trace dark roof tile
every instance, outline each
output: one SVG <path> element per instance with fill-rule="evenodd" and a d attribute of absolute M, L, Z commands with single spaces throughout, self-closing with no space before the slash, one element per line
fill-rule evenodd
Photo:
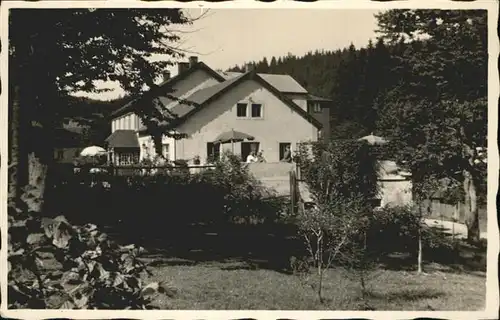
<path fill-rule="evenodd" d="M 137 136 L 135 131 L 131 130 L 116 130 L 105 140 L 110 148 L 139 148 L 139 144 Z"/>

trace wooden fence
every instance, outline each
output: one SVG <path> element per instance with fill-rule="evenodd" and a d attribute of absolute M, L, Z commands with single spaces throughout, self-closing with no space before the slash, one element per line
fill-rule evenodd
<path fill-rule="evenodd" d="M 466 209 L 464 203 L 459 203 L 455 205 L 444 203 L 437 199 L 432 199 L 430 203 L 424 201 L 423 208 L 429 208 L 429 212 L 427 212 L 429 218 L 440 220 L 457 222 L 460 223 L 465 224 L 466 215 L 465 217 Z M 480 228 L 482 232 L 486 231 L 487 221 L 487 209 L 486 205 L 479 205 L 478 210 Z"/>

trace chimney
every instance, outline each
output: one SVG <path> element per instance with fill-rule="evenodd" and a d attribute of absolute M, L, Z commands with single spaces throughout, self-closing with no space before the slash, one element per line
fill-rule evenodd
<path fill-rule="evenodd" d="M 183 73 L 189 69 L 189 63 L 185 62 L 179 62 L 178 65 L 178 74 L 182 74 Z"/>
<path fill-rule="evenodd" d="M 163 80 L 164 82 L 169 80 L 171 76 L 171 74 L 169 70 L 165 70 L 163 73 Z"/>
<path fill-rule="evenodd" d="M 247 63 L 245 66 L 245 72 L 249 72 L 254 70 L 254 64 L 252 63 Z"/>
<path fill-rule="evenodd" d="M 192 67 L 196 64 L 198 63 L 198 57 L 196 56 L 193 56 L 189 57 L 189 66 Z"/>

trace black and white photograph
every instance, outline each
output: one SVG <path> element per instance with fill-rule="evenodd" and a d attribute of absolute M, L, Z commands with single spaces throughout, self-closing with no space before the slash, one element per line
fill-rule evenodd
<path fill-rule="evenodd" d="M 247 317 L 271 309 L 278 320 L 282 311 L 322 311 L 322 317 L 333 319 L 336 311 L 353 311 L 352 315 L 372 318 L 380 311 L 410 312 L 411 317 L 467 313 L 472 318 L 495 319 L 499 310 L 497 267 L 499 235 L 495 201 L 498 184 L 497 110 L 498 104 L 498 2 L 462 3 L 445 6 L 396 6 L 386 2 L 359 8 L 278 4 L 233 5 L 159 2 L 124 6 L 89 1 L 71 6 L 52 1 L 14 2 L 2 6 L 2 138 L 1 293 L 2 313 L 9 317 L 34 316 L 29 310 L 88 310 L 88 313 L 65 313 L 63 317 L 90 319 L 100 310 L 117 310 L 107 317 L 127 317 L 127 310 L 192 311 L 192 320 L 202 317 L 195 310 L 247 311 Z"/>

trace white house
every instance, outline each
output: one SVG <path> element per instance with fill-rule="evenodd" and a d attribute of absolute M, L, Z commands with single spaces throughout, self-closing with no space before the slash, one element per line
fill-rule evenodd
<path fill-rule="evenodd" d="M 198 157 L 205 164 L 225 148 L 233 148 L 235 154 L 240 154 L 243 160 L 253 150 L 262 150 L 267 162 L 278 162 L 282 157 L 287 145 L 294 149 L 297 143 L 315 141 L 330 134 L 329 113 L 330 100 L 313 96 L 289 75 L 260 74 L 249 68 L 243 73 L 215 71 L 195 57 L 191 57 L 189 63 L 178 63 L 179 71 L 177 76 L 170 78 L 168 73 L 159 88 L 165 89 L 165 94 L 158 94 L 155 98 L 162 112 L 171 116 L 173 122 L 165 122 L 171 130 L 184 136 L 176 139 L 164 135 L 162 143 L 163 156 L 172 161 L 182 159 L 190 161 Z M 113 157 L 115 164 L 128 164 L 154 154 L 154 147 L 151 137 L 145 133 L 145 128 L 133 109 L 144 101 L 139 97 L 113 113 L 111 124 L 112 133 L 108 140 L 109 148 L 114 150 Z M 233 130 L 252 136 L 253 140 L 224 145 L 216 143 L 217 136 Z M 173 96 L 178 99 L 170 99 L 168 95 Z"/>

